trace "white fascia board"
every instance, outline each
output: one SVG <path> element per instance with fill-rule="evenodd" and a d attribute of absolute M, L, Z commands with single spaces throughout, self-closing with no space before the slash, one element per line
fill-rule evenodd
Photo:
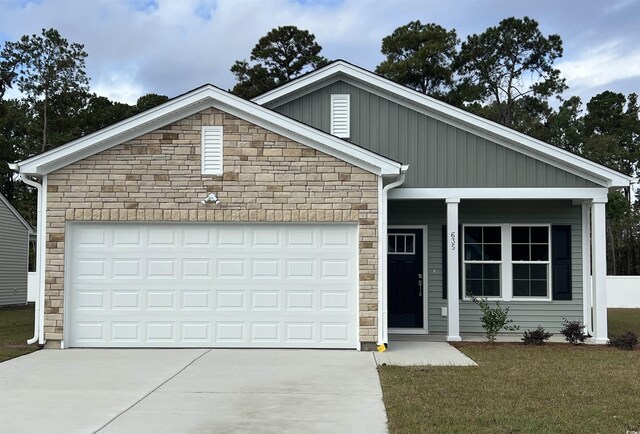
<path fill-rule="evenodd" d="M 329 80 L 332 75 L 342 75 L 341 80 L 362 82 L 371 85 L 373 93 L 406 106 L 408 102 L 415 104 L 411 108 L 436 119 L 452 125 L 557 167 L 601 185 L 609 187 L 627 187 L 633 178 L 559 148 L 478 116 L 425 95 L 342 61 L 337 61 L 326 67 L 279 87 L 252 100 L 260 105 L 266 105 L 298 91 L 316 82 Z"/>
<path fill-rule="evenodd" d="M 207 85 L 176 98 L 162 105 L 39 155 L 18 163 L 20 173 L 36 176 L 44 175 L 77 161 L 144 134 L 210 107 L 214 107 L 280 134 L 378 175 L 400 174 L 402 164 L 308 126 L 271 110 L 241 99 L 211 85 Z"/>
<path fill-rule="evenodd" d="M 389 199 L 400 200 L 441 199 L 447 200 L 452 198 L 461 199 L 493 199 L 497 200 L 506 199 L 554 199 L 577 200 L 607 200 L 608 188 L 601 188 L 401 188 L 395 189 L 389 192 Z"/>
<path fill-rule="evenodd" d="M 238 106 L 236 97 L 223 91 L 220 95 L 216 95 L 214 107 L 242 118 L 248 121 L 335 157 L 378 175 L 399 175 L 403 165 L 359 146 L 355 145 L 273 111 L 255 104 L 248 103 L 240 100 L 248 106 L 244 107 Z"/>
<path fill-rule="evenodd" d="M 176 121 L 211 106 L 211 102 L 207 91 L 209 87 L 203 87 L 176 98 L 167 103 L 161 105 L 70 142 L 18 163 L 20 173 L 38 176 L 44 175 L 79 160 L 87 157 Z"/>
<path fill-rule="evenodd" d="M 351 66 L 347 63 L 342 61 L 336 61 L 322 68 L 316 70 L 265 93 L 258 96 L 252 99 L 252 102 L 261 105 L 266 105 L 271 102 L 278 100 L 291 94 L 314 83 L 329 79 L 335 74 L 343 71 L 345 66 Z"/>

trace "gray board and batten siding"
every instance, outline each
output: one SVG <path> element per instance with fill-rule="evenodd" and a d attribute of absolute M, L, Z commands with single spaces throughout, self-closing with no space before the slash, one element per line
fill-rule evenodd
<path fill-rule="evenodd" d="M 598 187 L 595 183 L 465 131 L 382 97 L 345 81 L 337 81 L 296 97 L 289 98 L 279 105 L 277 101 L 267 105 L 275 111 L 326 132 L 330 132 L 330 104 L 331 94 L 350 94 L 350 141 L 374 152 L 409 165 L 406 180 L 402 187 L 415 188 L 449 188 L 472 187 L 480 188 L 569 187 Z"/>
<path fill-rule="evenodd" d="M 583 320 L 582 301 L 583 297 L 582 276 L 581 225 L 581 207 L 572 205 L 571 201 L 559 200 L 486 201 L 462 200 L 459 207 L 459 224 L 538 224 L 571 225 L 571 256 L 572 300 L 532 301 L 505 301 L 500 304 L 510 308 L 509 317 L 519 325 L 522 331 L 535 328 L 539 325 L 552 332 L 557 333 L 564 317 L 571 320 Z M 428 329 L 430 333 L 447 332 L 447 318 L 441 315 L 441 307 L 447 307 L 447 300 L 443 298 L 442 226 L 446 223 L 446 205 L 444 201 L 432 200 L 392 200 L 389 204 L 389 225 L 427 226 L 427 271 L 426 275 L 428 288 Z M 470 301 L 460 300 L 460 332 L 482 332 L 479 308 Z"/>
<path fill-rule="evenodd" d="M 27 304 L 28 255 L 29 241 L 29 230 L 9 207 L 8 202 L 3 197 L 0 201 L 0 306 L 23 304 Z"/>

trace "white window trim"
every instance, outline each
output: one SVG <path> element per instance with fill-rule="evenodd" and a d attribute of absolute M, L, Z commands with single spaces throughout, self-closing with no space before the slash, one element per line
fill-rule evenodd
<path fill-rule="evenodd" d="M 387 255 L 416 255 L 415 234 L 410 233 L 388 232 L 387 235 Z M 409 252 L 405 251 L 406 252 L 391 252 L 389 249 L 388 237 L 392 236 L 396 237 L 400 235 L 406 238 L 411 238 L 412 242 L 413 250 Z M 406 248 L 406 240 L 405 242 L 405 250 Z M 396 243 L 397 248 L 397 242 Z"/>
<path fill-rule="evenodd" d="M 552 284 L 551 277 L 552 279 L 551 250 L 551 224 L 511 224 L 509 227 L 509 236 L 511 239 L 511 228 L 516 227 L 543 227 L 547 228 L 548 240 L 548 261 L 515 261 L 510 257 L 511 266 L 510 269 L 511 273 L 514 264 L 543 264 L 547 265 L 547 297 L 516 296 L 512 292 L 511 296 L 512 300 L 541 301 L 552 301 Z M 510 238 L 509 249 L 509 254 L 511 257 L 512 251 L 512 243 Z M 510 275 L 510 284 L 513 285 L 513 277 Z"/>
<path fill-rule="evenodd" d="M 496 297 L 495 296 L 489 297 L 478 297 L 481 298 L 486 298 L 490 300 L 502 300 L 504 296 L 504 269 L 505 271 L 504 262 L 505 262 L 504 255 L 504 231 L 505 233 L 504 225 L 498 224 L 464 224 L 461 236 L 462 257 L 459 265 L 462 267 L 462 280 L 460 283 L 463 289 L 463 300 L 472 300 L 467 294 L 466 283 L 466 264 L 500 264 L 500 296 Z M 466 227 L 501 227 L 501 260 L 499 261 L 482 260 L 468 261 L 465 258 L 465 239 Z"/>
<path fill-rule="evenodd" d="M 533 223 L 520 223 L 508 224 L 498 223 L 494 224 L 488 223 L 468 224 L 462 224 L 463 230 L 461 237 L 462 257 L 460 263 L 462 269 L 460 286 L 462 285 L 463 301 L 472 301 L 466 292 L 466 262 L 464 256 L 464 236 L 466 227 L 501 227 L 501 261 L 472 261 L 468 263 L 486 263 L 501 264 L 500 281 L 500 297 L 480 297 L 492 301 L 542 302 L 552 302 L 552 283 L 551 279 L 552 275 L 551 256 L 552 243 L 551 236 L 551 224 Z M 539 261 L 512 261 L 511 227 L 547 227 L 549 235 L 549 259 L 547 262 Z M 547 264 L 547 280 L 548 284 L 546 297 L 513 296 L 513 263 L 520 264 Z"/>
<path fill-rule="evenodd" d="M 350 105 L 350 94 L 331 94 L 330 115 L 330 130 L 331 134 L 336 136 L 340 138 L 347 139 L 351 137 L 350 130 L 350 112 L 351 114 Z M 335 103 L 334 101 L 339 98 L 346 98 L 347 111 L 346 122 L 346 134 L 340 135 L 336 134 L 334 126 L 334 111 Z"/>
<path fill-rule="evenodd" d="M 213 175 L 218 176 L 223 175 L 224 169 L 224 132 L 222 126 L 203 126 L 201 130 L 201 175 Z M 205 170 L 205 131 L 219 131 L 221 143 L 220 144 L 220 171 L 212 170 Z"/>

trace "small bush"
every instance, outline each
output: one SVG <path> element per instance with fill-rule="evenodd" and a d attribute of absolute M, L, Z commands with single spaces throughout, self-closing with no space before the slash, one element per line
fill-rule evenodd
<path fill-rule="evenodd" d="M 511 331 L 519 330 L 519 326 L 515 325 L 510 325 L 514 322 L 512 319 L 508 319 L 509 308 L 500 306 L 500 301 L 496 301 L 496 307 L 491 307 L 486 298 L 478 298 L 472 295 L 471 296 L 472 301 L 478 305 L 482 311 L 481 322 L 482 326 L 485 331 L 486 336 L 489 342 L 494 343 L 497 335 L 500 330 Z"/>
<path fill-rule="evenodd" d="M 584 342 L 587 336 L 584 332 L 584 325 L 579 321 L 570 321 L 565 318 L 563 320 L 563 326 L 560 331 L 565 337 L 568 342 L 572 344 L 576 344 Z"/>
<path fill-rule="evenodd" d="M 525 345 L 542 345 L 553 335 L 546 331 L 542 326 L 538 326 L 536 330 L 528 330 L 524 331 L 522 340 Z"/>
<path fill-rule="evenodd" d="M 638 338 L 635 333 L 627 331 L 626 333 L 620 336 L 610 338 L 609 346 L 610 345 L 623 350 L 633 350 L 638 344 Z"/>

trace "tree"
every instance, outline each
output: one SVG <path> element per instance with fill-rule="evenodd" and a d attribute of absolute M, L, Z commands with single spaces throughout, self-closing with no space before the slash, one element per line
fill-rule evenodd
<path fill-rule="evenodd" d="M 23 36 L 20 41 L 11 45 L 9 52 L 4 54 L 12 58 L 21 58 L 14 72 L 17 87 L 23 93 L 33 109 L 38 111 L 41 115 L 42 135 L 41 150 L 44 151 L 49 145 L 49 113 L 53 100 L 65 100 L 66 104 L 72 103 L 76 111 L 85 103 L 77 98 L 84 98 L 88 90 L 88 79 L 84 70 L 87 53 L 83 51 L 83 45 L 75 43 L 70 43 L 54 29 L 43 29 L 41 35 Z"/>
<path fill-rule="evenodd" d="M 152 93 L 148 93 L 138 98 L 134 110 L 137 114 L 138 113 L 145 111 L 164 103 L 169 100 L 168 96 Z"/>
<path fill-rule="evenodd" d="M 406 25 L 396 28 L 391 35 L 385 37 L 382 41 L 381 51 L 387 58 L 377 66 L 376 72 L 398 83 L 432 96 L 442 96 L 453 82 L 453 69 L 452 65 L 457 52 L 458 39 L 455 30 L 448 30 L 434 23 L 423 24 L 419 21 L 412 21 Z"/>
<path fill-rule="evenodd" d="M 582 110 L 582 103 L 580 97 L 573 96 L 563 102 L 556 112 L 551 113 L 547 121 L 548 137 L 548 142 L 562 149 L 578 154 L 582 154 L 583 132 L 584 126 L 581 114 Z"/>
<path fill-rule="evenodd" d="M 527 17 L 520 19 L 512 17 L 501 21 L 498 26 L 489 28 L 479 35 L 471 35 L 462 45 L 456 61 L 457 70 L 462 78 L 456 90 L 461 100 L 469 102 L 489 102 L 495 104 L 498 109 L 495 121 L 511 127 L 514 119 L 516 104 L 519 99 L 527 98 L 545 101 L 552 96 L 560 94 L 566 87 L 564 79 L 560 78 L 560 71 L 553 67 L 554 60 L 562 56 L 563 50 L 561 37 L 555 34 L 545 37 L 540 31 L 536 21 Z"/>
<path fill-rule="evenodd" d="M 250 60 L 256 63 L 252 64 L 245 60 L 237 60 L 231 68 L 231 71 L 235 76 L 238 83 L 232 88 L 231 92 L 247 100 L 285 83 L 306 72 L 325 65 L 328 61 L 320 55 L 321 47 L 315 40 L 315 36 L 305 30 L 301 30 L 294 26 L 283 26 L 273 29 L 261 38 L 251 51 Z"/>
<path fill-rule="evenodd" d="M 606 215 L 607 219 L 607 274 L 612 275 L 640 275 L 640 204 L 631 205 L 627 197 L 619 192 L 613 192 L 608 195 L 607 211 Z"/>
<path fill-rule="evenodd" d="M 592 160 L 631 176 L 638 169 L 640 162 L 640 123 L 638 102 L 636 94 L 630 94 L 626 99 L 623 94 L 606 91 L 593 97 L 587 104 L 587 112 L 584 118 L 584 132 L 585 138 L 583 146 L 583 155 Z"/>
<path fill-rule="evenodd" d="M 22 60 L 23 54 L 15 42 L 7 41 L 0 51 L 0 102 L 4 97 L 6 91 L 11 88 L 16 76 L 16 71 Z"/>
<path fill-rule="evenodd" d="M 1 112 L 0 117 L 0 194 L 3 194 L 10 201 L 14 200 L 16 188 L 15 177 L 15 173 L 10 170 L 7 163 L 17 161 L 27 157 L 32 150 L 30 146 L 34 131 L 34 121 L 30 115 L 27 105 L 21 101 L 12 99 L 10 100 L 0 101 Z"/>

